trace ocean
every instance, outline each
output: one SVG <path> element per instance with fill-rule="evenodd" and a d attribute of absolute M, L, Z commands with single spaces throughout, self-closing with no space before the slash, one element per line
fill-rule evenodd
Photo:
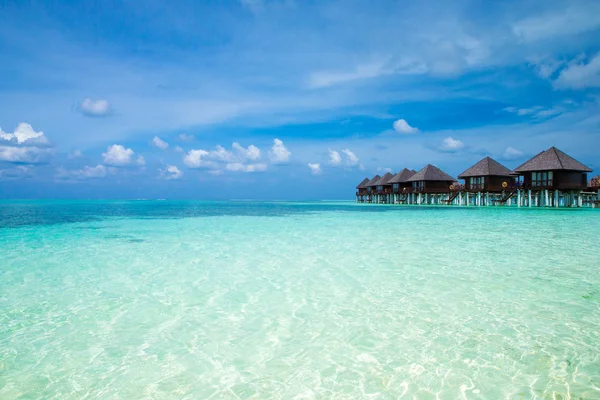
<path fill-rule="evenodd" d="M 538 209 L 361 205 L 350 203 L 115 201 L 1 201 L 0 210 L 0 399 L 13 399 L 436 399 L 600 398 L 600 211 L 588 209 Z"/>

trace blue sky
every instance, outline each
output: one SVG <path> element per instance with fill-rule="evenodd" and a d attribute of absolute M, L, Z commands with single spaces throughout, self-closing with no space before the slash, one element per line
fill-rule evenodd
<path fill-rule="evenodd" d="M 40 198 L 353 199 L 354 186 L 367 176 L 406 167 L 418 169 L 431 162 L 454 176 L 488 154 L 511 168 L 550 146 L 556 146 L 600 172 L 600 17 L 600 1 L 376 1 L 233 0 L 218 2 L 117 1 L 107 2 L 71 1 L 5 1 L 0 5 L 0 198 Z"/>

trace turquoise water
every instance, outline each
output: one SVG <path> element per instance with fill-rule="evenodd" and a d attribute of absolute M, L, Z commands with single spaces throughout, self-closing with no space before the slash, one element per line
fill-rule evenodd
<path fill-rule="evenodd" d="M 0 202 L 0 399 L 94 399 L 360 399 L 551 398 L 600 399 L 600 212 L 596 210 L 554 210 L 377 206 L 334 203 Z"/>

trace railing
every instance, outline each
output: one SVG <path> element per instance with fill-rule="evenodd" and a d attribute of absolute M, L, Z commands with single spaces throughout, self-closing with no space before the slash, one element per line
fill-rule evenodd
<path fill-rule="evenodd" d="M 531 181 L 529 185 L 527 185 L 531 188 L 553 188 L 554 186 L 552 178 L 547 180 L 539 180 Z"/>
<path fill-rule="evenodd" d="M 375 194 L 390 194 L 392 193 L 391 189 L 384 189 L 382 190 L 377 190 L 376 189 Z"/>

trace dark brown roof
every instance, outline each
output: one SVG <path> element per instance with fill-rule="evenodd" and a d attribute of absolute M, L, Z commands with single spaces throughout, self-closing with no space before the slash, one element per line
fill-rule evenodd
<path fill-rule="evenodd" d="M 455 178 L 452 177 L 438 168 L 430 164 L 429 164 L 419 171 L 407 180 L 408 182 L 419 181 L 447 181 L 454 182 Z"/>
<path fill-rule="evenodd" d="M 511 171 L 507 168 L 490 157 L 486 157 L 462 173 L 458 175 L 458 178 L 462 179 L 470 177 L 485 176 L 511 176 Z"/>
<path fill-rule="evenodd" d="M 356 189 L 358 189 L 365 188 L 367 183 L 371 180 L 369 178 L 365 178 L 357 187 L 356 185 Z"/>
<path fill-rule="evenodd" d="M 375 186 L 375 182 L 376 182 L 382 177 L 379 175 L 375 175 L 366 185 L 365 183 L 365 187 L 374 186 Z"/>
<path fill-rule="evenodd" d="M 514 169 L 514 172 L 522 173 L 523 172 L 557 170 L 564 170 L 584 172 L 591 172 L 592 170 L 578 161 L 558 149 L 552 146 L 551 148 L 538 154 L 518 167 Z"/>
<path fill-rule="evenodd" d="M 389 181 L 390 180 L 392 179 L 394 175 L 389 172 L 387 173 L 377 181 L 374 184 L 374 186 L 380 186 L 387 185 Z"/>
<path fill-rule="evenodd" d="M 388 184 L 401 183 L 403 183 L 407 181 L 410 177 L 416 173 L 416 172 L 411 171 L 406 168 L 403 169 L 403 170 L 395 175 L 394 175 L 392 179 L 388 181 Z"/>

